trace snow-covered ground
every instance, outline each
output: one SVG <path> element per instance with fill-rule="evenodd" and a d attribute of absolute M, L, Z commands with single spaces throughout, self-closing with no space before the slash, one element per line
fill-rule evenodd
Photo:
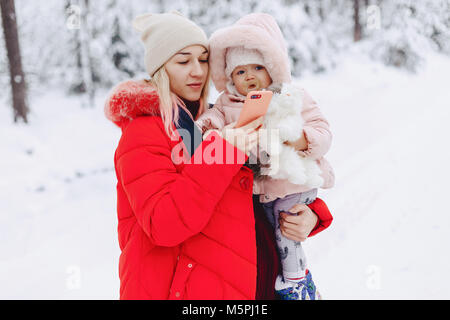
<path fill-rule="evenodd" d="M 448 206 L 448 183 L 450 179 L 450 152 L 448 147 L 450 136 L 450 93 L 449 88 L 450 58 L 431 55 L 425 68 L 416 76 L 367 62 L 349 54 L 335 72 L 322 76 L 311 77 L 304 80 L 305 85 L 319 102 L 331 124 L 334 135 L 333 145 L 328 158 L 334 166 L 336 174 L 336 185 L 332 190 L 319 193 L 331 208 L 335 219 L 330 229 L 305 243 L 311 270 L 326 299 L 450 299 L 450 234 L 450 210 Z"/>
<path fill-rule="evenodd" d="M 336 187 L 318 194 L 327 202 L 336 220 L 329 229 L 305 242 L 310 268 L 322 295 L 327 299 L 450 299 L 450 234 L 450 211 L 447 207 L 450 153 L 447 140 L 450 136 L 450 93 L 449 89 L 450 58 L 431 54 L 426 65 L 416 76 L 371 62 L 356 53 L 342 57 L 338 68 L 326 74 L 306 76 L 299 80 L 318 103 L 329 120 L 334 134 L 334 141 L 328 157 L 336 171 Z M 116 201 L 113 156 L 121 131 L 105 119 L 102 107 L 107 92 L 99 93 L 94 109 L 80 108 L 81 100 L 55 90 L 30 96 L 30 125 L 12 125 L 10 108 L 3 97 L 0 101 L 0 166 L 2 170 L 0 184 L 0 299 L 117 299 L 119 291 L 118 268 L 119 250 L 116 229 Z"/>

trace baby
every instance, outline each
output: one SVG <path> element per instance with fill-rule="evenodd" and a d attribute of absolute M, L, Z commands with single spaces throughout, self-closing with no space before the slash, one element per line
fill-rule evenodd
<path fill-rule="evenodd" d="M 279 125 L 284 137 L 298 137 L 294 140 L 286 140 L 283 147 L 294 153 L 297 161 L 308 161 L 313 164 L 316 171 L 312 180 L 305 175 L 303 180 L 290 179 L 299 170 L 298 165 L 291 163 L 284 163 L 285 179 L 275 175 L 255 175 L 253 193 L 258 195 L 261 202 L 274 229 L 284 274 L 278 276 L 275 285 L 275 290 L 281 299 L 290 300 L 321 299 L 306 265 L 306 259 L 301 243 L 288 239 L 281 234 L 278 220 L 280 212 L 287 212 L 297 203 L 309 204 L 315 200 L 318 187 L 329 188 L 334 185 L 334 175 L 330 165 L 323 157 L 330 147 L 331 139 L 328 122 L 324 118 L 317 105 L 302 88 L 292 85 L 286 46 L 280 30 L 274 19 L 269 14 L 251 14 L 242 18 L 232 26 L 218 30 L 210 38 L 210 62 L 212 79 L 218 91 L 222 92 L 214 106 L 206 111 L 195 122 L 203 132 L 209 129 L 221 129 L 237 120 L 248 92 L 266 89 L 275 92 L 265 120 L 266 128 L 275 123 Z M 299 118 L 284 116 L 283 110 L 293 110 L 298 113 Z M 296 134 L 283 134 L 286 132 L 295 132 Z"/>

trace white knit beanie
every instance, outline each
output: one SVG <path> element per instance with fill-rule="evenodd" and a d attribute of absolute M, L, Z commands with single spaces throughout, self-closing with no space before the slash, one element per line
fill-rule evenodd
<path fill-rule="evenodd" d="M 145 64 L 147 72 L 151 76 L 175 54 L 182 49 L 192 45 L 201 45 L 208 49 L 208 40 L 206 35 L 202 29 L 193 22 L 177 12 L 155 14 L 149 13 L 141 15 L 135 18 L 132 23 L 134 29 L 141 33 L 141 38 L 145 47 Z"/>
<path fill-rule="evenodd" d="M 237 66 L 241 66 L 249 64 L 256 64 L 260 65 L 265 66 L 264 59 L 262 55 L 258 50 L 254 49 L 247 49 L 241 46 L 237 47 L 232 47 L 227 49 L 226 54 L 226 65 L 225 72 L 227 76 L 231 78 L 231 75 L 233 71 Z"/>

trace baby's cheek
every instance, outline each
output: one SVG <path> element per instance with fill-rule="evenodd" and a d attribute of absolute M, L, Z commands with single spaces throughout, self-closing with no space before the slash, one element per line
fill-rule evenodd
<path fill-rule="evenodd" d="M 238 92 L 242 95 L 247 95 L 248 91 L 248 89 L 246 85 L 242 84 L 235 84 L 235 86 Z"/>

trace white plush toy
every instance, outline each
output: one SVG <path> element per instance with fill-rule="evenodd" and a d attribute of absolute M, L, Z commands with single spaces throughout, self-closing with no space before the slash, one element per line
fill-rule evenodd
<path fill-rule="evenodd" d="M 303 185 L 313 188 L 319 188 L 323 183 L 323 179 L 320 175 L 321 171 L 315 160 L 300 156 L 293 147 L 284 144 L 283 141 L 296 141 L 301 137 L 304 121 L 301 114 L 303 106 L 302 103 L 303 99 L 302 90 L 298 87 L 292 84 L 283 84 L 280 93 L 274 93 L 266 115 L 264 121 L 264 125 L 260 133 L 260 150 L 267 150 L 269 157 L 267 162 L 268 168 L 261 170 L 261 175 L 266 175 L 276 179 L 286 179 L 294 184 Z"/>

